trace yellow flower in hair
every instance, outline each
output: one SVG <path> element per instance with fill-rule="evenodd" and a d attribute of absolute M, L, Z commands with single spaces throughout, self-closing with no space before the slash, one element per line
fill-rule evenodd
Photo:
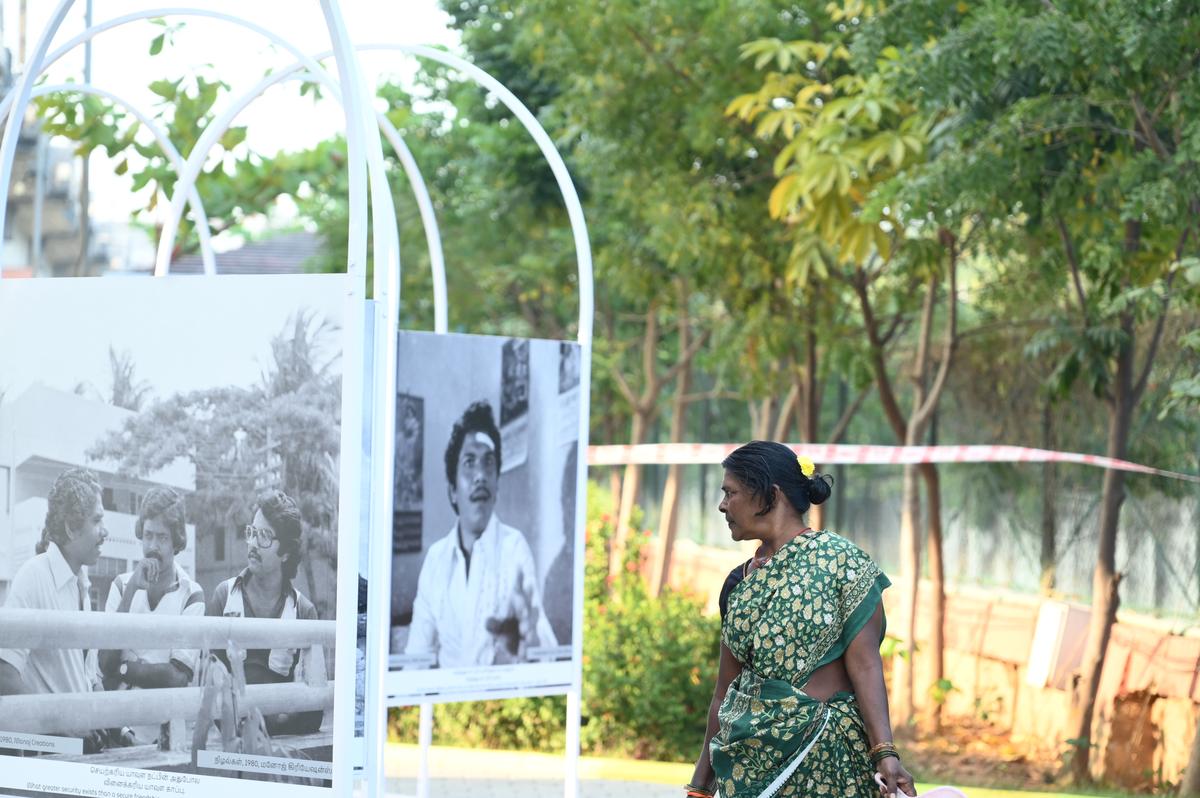
<path fill-rule="evenodd" d="M 797 456 L 797 461 L 801 471 L 805 477 L 811 477 L 815 472 L 815 464 L 808 458 L 804 456 Z"/>

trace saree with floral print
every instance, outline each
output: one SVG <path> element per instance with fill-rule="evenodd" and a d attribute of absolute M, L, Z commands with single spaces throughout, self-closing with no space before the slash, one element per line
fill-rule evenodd
<path fill-rule="evenodd" d="M 727 614 L 722 625 L 722 641 L 744 667 L 729 687 L 719 711 L 719 727 L 710 744 L 711 761 L 722 798 L 765 798 L 793 796 L 836 796 L 840 798 L 878 798 L 868 754 L 870 745 L 853 693 L 842 691 L 821 702 L 805 694 L 804 688 L 813 671 L 841 657 L 874 612 L 890 582 L 868 555 L 848 540 L 824 530 L 797 537 L 781 547 L 765 565 L 746 576 L 729 594 Z"/>

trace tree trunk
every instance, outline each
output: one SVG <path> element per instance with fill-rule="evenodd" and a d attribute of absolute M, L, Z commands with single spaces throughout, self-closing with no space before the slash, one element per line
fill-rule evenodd
<path fill-rule="evenodd" d="M 775 401 L 773 397 L 767 397 L 758 402 L 749 402 L 751 422 L 751 437 L 755 440 L 767 440 L 770 436 L 770 432 L 773 427 L 773 421 L 775 409 Z"/>
<path fill-rule="evenodd" d="M 1198 715 L 1196 729 L 1193 737 L 1188 764 L 1179 788 L 1179 797 L 1184 798 L 1200 798 L 1200 715 Z"/>
<path fill-rule="evenodd" d="M 1057 553 L 1056 548 L 1056 533 L 1057 529 L 1056 510 L 1058 483 L 1056 465 L 1051 462 L 1044 462 L 1042 466 L 1042 510 L 1041 514 L 1040 591 L 1042 595 L 1051 595 L 1055 586 Z M 1043 407 L 1042 416 L 1042 448 L 1051 450 L 1055 448 L 1051 401 L 1047 399 Z"/>
<path fill-rule="evenodd" d="M 934 684 L 939 684 L 945 678 L 944 657 L 944 631 L 946 603 L 943 554 L 943 533 L 941 521 L 940 477 L 936 466 L 930 463 L 921 465 L 921 473 L 925 484 L 927 504 L 927 519 L 928 570 L 931 583 L 933 600 L 931 637 L 932 677 Z M 930 716 L 934 732 L 941 732 L 942 706 L 941 701 L 932 701 Z"/>
<path fill-rule="evenodd" d="M 622 469 L 616 466 L 610 467 L 610 489 L 612 500 L 611 515 L 611 519 L 614 524 L 620 513 L 620 504 L 622 493 Z"/>
<path fill-rule="evenodd" d="M 799 422 L 801 441 L 808 443 L 818 443 L 820 423 L 820 388 L 817 377 L 818 369 L 818 357 L 817 340 L 815 330 L 810 327 L 807 333 L 805 351 L 805 363 L 799 386 L 801 416 Z M 809 511 L 808 524 L 812 529 L 823 529 L 825 525 L 824 505 L 812 505 Z"/>
<path fill-rule="evenodd" d="M 920 538 L 917 532 L 920 514 L 920 499 L 917 482 L 918 465 L 904 466 L 901 514 L 900 547 L 900 564 L 904 588 L 904 598 L 907 614 L 903 653 L 893 661 L 896 693 L 893 703 L 893 721 L 897 731 L 906 733 L 915 716 L 914 691 L 915 640 L 917 620 L 920 568 Z"/>
<path fill-rule="evenodd" d="M 674 463 L 669 465 L 662 498 L 655 567 L 651 576 L 651 595 L 659 596 L 664 586 L 668 584 L 678 521 L 679 489 L 681 478 L 682 464 Z M 670 442 L 675 443 L 682 442 L 684 435 L 688 394 L 691 389 L 692 370 L 689 363 L 679 370 L 676 379 L 676 385 L 670 429 Z M 689 323 L 685 315 L 679 323 L 680 351 L 687 350 L 689 343 Z"/>
<path fill-rule="evenodd" d="M 1115 566 L 1115 554 L 1120 512 L 1124 497 L 1124 472 L 1111 468 L 1104 473 L 1099 532 L 1097 562 L 1094 570 L 1091 618 L 1078 682 L 1074 691 L 1068 729 L 1076 743 L 1070 768 L 1073 783 L 1084 784 L 1091 782 L 1090 769 L 1091 730 L 1100 679 L 1119 602 L 1119 584 L 1121 577 Z M 1127 317 L 1123 322 L 1127 337 L 1119 352 L 1109 407 L 1107 456 L 1117 459 L 1125 457 L 1134 398 L 1133 387 L 1133 320 Z"/>
<path fill-rule="evenodd" d="M 609 551 L 609 575 L 616 574 L 620 566 L 630 531 L 634 509 L 640 488 L 641 465 L 630 463 L 625 466 L 621 487 L 620 509 Z M 647 414 L 635 407 L 631 422 L 630 445 L 637 445 L 643 443 L 649 419 Z"/>
<path fill-rule="evenodd" d="M 87 276 L 90 265 L 89 257 L 90 241 L 90 192 L 89 188 L 90 172 L 90 155 L 84 155 L 82 161 L 80 187 L 80 247 L 72 274 L 77 277 Z"/>

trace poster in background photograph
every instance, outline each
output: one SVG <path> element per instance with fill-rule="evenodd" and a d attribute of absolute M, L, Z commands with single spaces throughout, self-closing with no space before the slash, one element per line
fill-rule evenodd
<path fill-rule="evenodd" d="M 573 343 L 483 336 L 401 332 L 398 345 L 395 499 L 387 693 L 392 704 L 562 692 L 571 684 L 578 652 L 573 647 L 577 543 L 576 515 L 579 445 L 579 346 Z"/>
<path fill-rule="evenodd" d="M 143 795 L 320 796 L 346 793 L 336 741 L 351 738 L 353 717 L 355 624 L 335 624 L 340 611 L 353 616 L 358 573 L 356 543 L 338 532 L 357 516 L 360 498 L 346 481 L 342 420 L 361 375 L 344 375 L 344 364 L 361 362 L 361 314 L 346 275 L 2 281 L 0 289 L 0 460 L 0 791 L 9 794 Z"/>

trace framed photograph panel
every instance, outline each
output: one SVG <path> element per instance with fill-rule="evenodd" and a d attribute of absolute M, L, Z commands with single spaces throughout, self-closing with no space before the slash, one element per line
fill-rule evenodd
<path fill-rule="evenodd" d="M 345 275 L 202 278 L 14 280 L 0 281 L 0 587 L 0 792 L 19 795 L 158 796 L 349 796 L 349 741 L 353 738 L 361 483 L 363 304 L 361 288 Z"/>
<path fill-rule="evenodd" d="M 390 617 L 386 687 L 391 705 L 566 692 L 577 674 L 576 594 L 582 547 L 578 518 L 580 435 L 580 347 L 575 343 L 498 337 L 404 332 L 399 333 Z"/>

